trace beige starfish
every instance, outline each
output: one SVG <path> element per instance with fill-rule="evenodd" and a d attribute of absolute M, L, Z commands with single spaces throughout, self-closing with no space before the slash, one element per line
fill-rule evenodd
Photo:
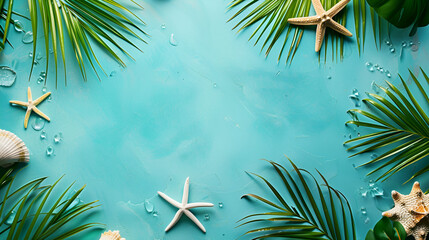
<path fill-rule="evenodd" d="M 51 92 L 46 93 L 37 99 L 33 101 L 32 99 L 32 95 L 30 87 L 28 87 L 28 102 L 16 101 L 10 101 L 11 104 L 22 106 L 27 108 L 24 123 L 24 127 L 27 128 L 30 115 L 33 110 L 34 112 L 48 121 L 50 121 L 50 118 L 38 109 L 36 106 L 48 97 L 51 93 Z"/>
<path fill-rule="evenodd" d="M 351 0 L 343 0 L 339 2 L 327 11 L 325 11 L 320 1 L 321 0 L 312 0 L 313 6 L 316 12 L 316 16 L 293 18 L 288 19 L 289 23 L 297 25 L 317 25 L 315 50 L 317 53 L 320 49 L 325 35 L 326 27 L 328 27 L 344 35 L 348 36 L 352 36 L 352 33 L 345 28 L 345 27 L 333 20 L 333 17 L 343 9 Z"/>

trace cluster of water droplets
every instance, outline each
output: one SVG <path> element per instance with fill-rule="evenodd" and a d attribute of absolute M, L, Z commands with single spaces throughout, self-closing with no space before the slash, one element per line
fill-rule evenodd
<path fill-rule="evenodd" d="M 147 213 L 152 215 L 154 217 L 158 217 L 158 211 L 156 211 L 155 206 L 150 200 L 151 199 L 146 199 L 144 202 L 144 207 Z"/>
<path fill-rule="evenodd" d="M 366 62 L 365 64 L 368 70 L 368 71 L 373 72 L 377 70 L 379 72 L 386 75 L 386 77 L 391 78 L 392 76 L 389 70 L 388 70 L 384 68 L 378 64 L 374 64 L 370 62 Z"/>
<path fill-rule="evenodd" d="M 349 95 L 349 97 L 352 101 L 354 103 L 355 107 L 360 107 L 360 95 L 357 89 L 356 88 L 352 90 L 352 93 L 353 94 Z"/>
<path fill-rule="evenodd" d="M 17 20 L 13 21 L 13 22 L 15 30 L 16 31 L 19 33 L 24 33 L 24 35 L 22 37 L 22 42 L 26 44 L 32 43 L 33 41 L 33 32 L 31 31 L 25 31 L 23 23 L 18 20 Z"/>

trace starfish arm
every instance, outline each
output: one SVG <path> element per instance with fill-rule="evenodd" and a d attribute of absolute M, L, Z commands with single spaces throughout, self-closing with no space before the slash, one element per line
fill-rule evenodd
<path fill-rule="evenodd" d="M 47 92 L 49 93 L 46 93 L 37 99 L 33 102 L 35 106 L 36 105 L 37 105 L 47 98 L 51 93 L 52 92 Z"/>
<path fill-rule="evenodd" d="M 325 11 L 322 5 L 320 0 L 312 0 L 312 3 L 317 15 L 323 15 L 321 14 L 325 13 Z"/>
<path fill-rule="evenodd" d="M 316 25 L 320 20 L 321 19 L 317 16 L 311 16 L 309 17 L 304 17 L 294 18 L 290 18 L 289 17 L 288 22 L 295 25 Z"/>
<path fill-rule="evenodd" d="M 28 107 L 29 104 L 26 102 L 12 100 L 12 101 L 9 102 L 12 104 L 13 104 L 21 106 Z"/>
<path fill-rule="evenodd" d="M 197 203 L 190 203 L 186 205 L 186 208 L 189 209 L 200 207 L 212 207 L 215 205 L 211 203 L 199 202 L 195 202 Z"/>
<path fill-rule="evenodd" d="M 48 121 L 50 121 L 50 118 L 42 112 L 36 107 L 33 107 L 33 111 L 37 114 L 42 117 Z"/>
<path fill-rule="evenodd" d="M 352 35 L 353 34 L 342 25 L 332 19 L 331 20 L 328 25 L 330 28 L 338 32 L 343 35 L 351 37 Z"/>
<path fill-rule="evenodd" d="M 189 191 L 189 177 L 188 177 L 185 182 L 183 193 L 182 200 L 182 204 L 183 206 L 187 204 L 188 203 Z"/>
<path fill-rule="evenodd" d="M 27 90 L 28 97 L 28 101 L 32 101 L 32 95 L 30 87 L 28 87 L 28 92 Z"/>
<path fill-rule="evenodd" d="M 158 191 L 158 195 L 159 195 L 168 202 L 174 206 L 178 208 L 181 208 L 182 207 L 180 203 L 171 198 L 165 194 L 161 192 Z"/>
<path fill-rule="evenodd" d="M 350 1 L 351 0 L 343 0 L 339 2 L 326 12 L 328 16 L 333 17 L 341 11 Z"/>
<path fill-rule="evenodd" d="M 169 231 L 178 221 L 179 220 L 183 213 L 183 212 L 181 209 L 177 211 L 174 217 L 167 227 L 166 226 L 165 232 Z"/>
<path fill-rule="evenodd" d="M 193 214 L 193 213 L 188 210 L 185 209 L 184 212 L 201 230 L 205 233 L 206 231 L 204 227 L 201 223 Z"/>
<path fill-rule="evenodd" d="M 26 112 L 25 118 L 24 121 L 24 128 L 26 129 L 28 125 L 29 118 L 31 113 L 31 108 L 28 108 Z"/>
<path fill-rule="evenodd" d="M 326 29 L 326 25 L 324 23 L 320 23 L 317 25 L 316 36 L 315 51 L 318 52 L 319 52 L 322 45 Z"/>

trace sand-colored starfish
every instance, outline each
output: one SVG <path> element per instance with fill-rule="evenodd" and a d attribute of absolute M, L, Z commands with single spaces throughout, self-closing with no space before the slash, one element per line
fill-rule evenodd
<path fill-rule="evenodd" d="M 211 203 L 200 202 L 194 203 L 188 203 L 189 189 L 189 177 L 188 177 L 185 182 L 183 195 L 182 198 L 182 202 L 180 203 L 174 200 L 165 194 L 161 192 L 158 191 L 158 194 L 168 202 L 172 205 L 179 209 L 176 213 L 173 219 L 170 223 L 166 228 L 165 230 L 166 232 L 170 230 L 178 221 L 182 215 L 183 213 L 187 216 L 205 233 L 206 231 L 204 227 L 201 223 L 193 214 L 189 209 L 200 207 L 211 207 L 215 206 Z"/>
<path fill-rule="evenodd" d="M 351 0 L 343 0 L 339 2 L 327 11 L 325 11 L 320 1 L 321 0 L 312 0 L 313 6 L 316 12 L 316 16 L 303 17 L 297 18 L 292 18 L 288 19 L 288 22 L 295 25 L 317 25 L 316 36 L 315 50 L 317 53 L 320 49 L 325 35 L 326 27 L 328 27 L 344 35 L 348 36 L 352 36 L 352 33 L 345 28 L 345 27 L 333 20 L 333 17 L 343 9 Z"/>
<path fill-rule="evenodd" d="M 28 102 L 17 101 L 13 100 L 9 103 L 13 104 L 27 108 L 24 123 L 24 127 L 27 128 L 30 115 L 33 110 L 34 112 L 48 121 L 50 121 L 50 118 L 42 112 L 36 107 L 39 104 L 48 97 L 51 93 L 51 92 L 46 93 L 40 97 L 33 101 L 32 99 L 32 95 L 30 87 L 28 87 Z"/>
<path fill-rule="evenodd" d="M 416 240 L 425 240 L 429 230 L 429 194 L 425 195 L 422 191 L 418 182 L 415 182 L 411 191 L 409 195 L 402 195 L 396 191 L 392 191 L 392 197 L 395 204 L 394 208 L 382 213 L 383 216 L 388 217 L 395 221 L 399 221 L 403 226 L 408 236 L 412 235 Z"/>

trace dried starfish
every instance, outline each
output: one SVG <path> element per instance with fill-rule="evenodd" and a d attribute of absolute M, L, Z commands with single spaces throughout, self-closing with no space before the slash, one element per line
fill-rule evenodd
<path fill-rule="evenodd" d="M 297 25 L 317 25 L 315 50 L 317 53 L 320 49 L 325 35 L 326 27 L 328 27 L 344 35 L 348 36 L 352 36 L 352 33 L 345 28 L 345 27 L 333 20 L 333 17 L 343 9 L 351 0 L 343 0 L 339 2 L 327 11 L 325 11 L 320 1 L 321 0 L 312 0 L 313 6 L 316 12 L 316 16 L 303 17 L 297 18 L 292 18 L 288 19 L 289 23 Z"/>
<path fill-rule="evenodd" d="M 16 105 L 21 106 L 22 106 L 27 108 L 24 122 L 24 127 L 27 128 L 30 115 L 33 110 L 34 112 L 48 121 L 50 121 L 50 118 L 38 109 L 36 106 L 48 97 L 51 93 L 51 92 L 46 93 L 37 99 L 33 101 L 32 99 L 32 95 L 30 87 L 28 87 L 28 102 L 16 101 L 13 100 L 9 102 Z"/>
<path fill-rule="evenodd" d="M 390 218 L 395 221 L 399 221 L 403 226 L 408 236 L 412 235 L 417 240 L 425 240 L 429 230 L 429 220 L 428 216 L 429 212 L 429 194 L 425 195 L 422 191 L 418 182 L 415 182 L 411 191 L 409 195 L 402 195 L 396 191 L 392 191 L 392 197 L 395 204 L 394 208 L 388 211 L 382 213 L 382 215 Z"/>
<path fill-rule="evenodd" d="M 189 177 L 188 177 L 185 182 L 183 195 L 182 198 L 182 203 L 180 203 L 174 200 L 165 194 L 161 192 L 158 191 L 158 194 L 168 202 L 179 209 L 176 213 L 173 219 L 170 223 L 166 228 L 165 230 L 166 232 L 170 230 L 178 221 L 182 215 L 183 213 L 189 217 L 205 234 L 206 231 L 204 227 L 201 223 L 193 214 L 189 209 L 200 207 L 211 207 L 215 206 L 211 203 L 200 202 L 194 203 L 188 203 L 189 189 Z"/>

